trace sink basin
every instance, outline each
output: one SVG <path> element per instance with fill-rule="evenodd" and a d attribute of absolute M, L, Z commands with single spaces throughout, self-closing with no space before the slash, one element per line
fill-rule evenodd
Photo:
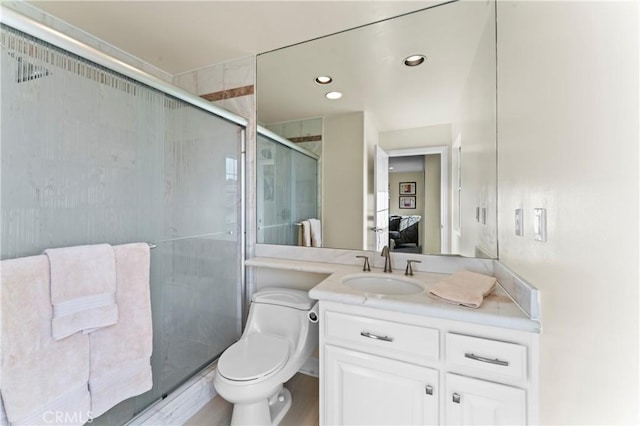
<path fill-rule="evenodd" d="M 342 284 L 352 289 L 368 293 L 384 295 L 408 295 L 421 293 L 425 290 L 418 284 L 408 279 L 378 275 L 367 274 L 346 276 L 342 280 Z"/>

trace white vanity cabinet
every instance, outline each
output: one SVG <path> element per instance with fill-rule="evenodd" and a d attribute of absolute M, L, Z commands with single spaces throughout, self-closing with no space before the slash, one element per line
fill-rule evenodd
<path fill-rule="evenodd" d="M 438 425 L 438 398 L 435 392 L 438 387 L 438 374 L 437 370 L 345 348 L 328 345 L 324 347 L 324 361 L 325 371 L 323 377 L 327 382 L 326 402 L 329 409 L 326 413 L 323 424 L 333 425 L 348 424 L 375 425 L 413 425 L 417 424 Z"/>
<path fill-rule="evenodd" d="M 445 394 L 446 402 L 445 414 L 446 424 L 451 425 L 517 425 L 526 424 L 526 393 L 524 389 L 503 385 L 488 381 L 447 373 L 446 378 L 446 390 Z"/>
<path fill-rule="evenodd" d="M 405 313 L 321 300 L 320 305 L 320 424 L 325 425 L 357 424 L 378 425 L 423 425 L 450 424 L 454 425 L 493 424 L 537 424 L 537 333 Z"/>

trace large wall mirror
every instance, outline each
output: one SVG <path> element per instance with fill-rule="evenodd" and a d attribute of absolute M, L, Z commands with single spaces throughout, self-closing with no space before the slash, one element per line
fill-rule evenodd
<path fill-rule="evenodd" d="M 496 133 L 496 88 L 495 1 L 450 1 L 430 8 L 259 55 L 257 59 L 257 111 L 259 142 L 257 153 L 257 243 L 299 245 L 358 250 L 379 250 L 384 244 L 398 252 L 497 258 Z M 290 153 L 285 146 L 296 146 Z M 301 163 L 290 160 L 297 155 Z"/>

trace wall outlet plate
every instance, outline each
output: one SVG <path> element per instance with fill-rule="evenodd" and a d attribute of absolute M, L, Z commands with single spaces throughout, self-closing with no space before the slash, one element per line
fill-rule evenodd
<path fill-rule="evenodd" d="M 522 236 L 524 235 L 523 214 L 523 210 L 524 209 L 520 208 L 515 210 L 515 232 L 516 236 Z"/>
<path fill-rule="evenodd" d="M 533 220 L 534 240 L 543 242 L 547 241 L 546 218 L 546 209 L 542 208 L 535 208 L 533 211 Z"/>

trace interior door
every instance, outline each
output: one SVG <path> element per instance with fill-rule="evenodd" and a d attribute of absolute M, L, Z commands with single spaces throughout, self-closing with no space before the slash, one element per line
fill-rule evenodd
<path fill-rule="evenodd" d="M 375 149 L 374 176 L 374 204 L 375 214 L 374 221 L 375 225 L 373 229 L 375 233 L 375 250 L 380 251 L 385 246 L 389 244 L 388 228 L 389 224 L 389 176 L 388 172 L 389 160 L 389 155 L 376 144 Z"/>

